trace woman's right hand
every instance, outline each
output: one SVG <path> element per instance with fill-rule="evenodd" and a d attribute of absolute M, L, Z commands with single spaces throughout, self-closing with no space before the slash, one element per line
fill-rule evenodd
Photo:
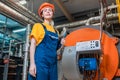
<path fill-rule="evenodd" d="M 30 64 L 29 73 L 34 77 L 36 77 L 36 65 L 34 64 Z"/>

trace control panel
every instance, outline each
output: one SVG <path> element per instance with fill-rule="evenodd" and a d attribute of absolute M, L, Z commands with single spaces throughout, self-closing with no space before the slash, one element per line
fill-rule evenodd
<path fill-rule="evenodd" d="M 76 44 L 76 51 L 78 52 L 82 52 L 87 53 L 90 52 L 88 53 L 95 51 L 101 51 L 101 47 L 100 40 L 89 40 L 91 41 L 78 42 Z"/>

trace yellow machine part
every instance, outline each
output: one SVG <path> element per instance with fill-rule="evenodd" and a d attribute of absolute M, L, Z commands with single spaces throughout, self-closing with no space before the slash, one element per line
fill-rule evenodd
<path fill-rule="evenodd" d="M 120 0 L 116 0 L 116 3 L 118 7 L 117 8 L 119 21 L 120 24 Z"/>
<path fill-rule="evenodd" d="M 102 59 L 100 65 L 100 74 L 101 72 L 100 78 L 101 78 L 100 80 L 103 78 L 107 78 L 107 80 L 112 80 L 116 73 L 117 73 L 119 61 L 118 52 L 116 45 L 116 44 L 118 41 L 118 39 L 113 37 L 108 36 L 107 34 L 103 32 L 101 44 L 102 46 L 102 50 L 103 54 Z M 86 41 L 93 40 L 99 40 L 100 36 L 100 31 L 96 29 L 92 28 L 81 28 L 83 29 L 79 29 L 72 32 L 65 38 L 65 46 L 76 46 L 76 42 Z M 94 80 L 98 80 L 98 75 L 96 72 L 96 76 Z"/>

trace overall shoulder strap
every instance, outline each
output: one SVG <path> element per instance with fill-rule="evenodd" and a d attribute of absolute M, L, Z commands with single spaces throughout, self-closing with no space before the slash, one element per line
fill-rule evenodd
<path fill-rule="evenodd" d="M 42 23 L 40 24 L 43 26 L 44 30 L 47 30 L 44 24 Z M 57 33 L 57 31 L 54 27 L 55 33 Z"/>
<path fill-rule="evenodd" d="M 43 26 L 44 30 L 47 30 L 44 24 L 42 23 L 40 24 Z"/>

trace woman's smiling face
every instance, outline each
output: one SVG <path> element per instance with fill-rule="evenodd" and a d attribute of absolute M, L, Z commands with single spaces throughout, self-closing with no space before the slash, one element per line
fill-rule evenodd
<path fill-rule="evenodd" d="M 52 19 L 53 17 L 53 12 L 52 8 L 48 7 L 44 7 L 46 8 L 43 8 L 42 13 L 42 17 L 45 19 Z"/>

